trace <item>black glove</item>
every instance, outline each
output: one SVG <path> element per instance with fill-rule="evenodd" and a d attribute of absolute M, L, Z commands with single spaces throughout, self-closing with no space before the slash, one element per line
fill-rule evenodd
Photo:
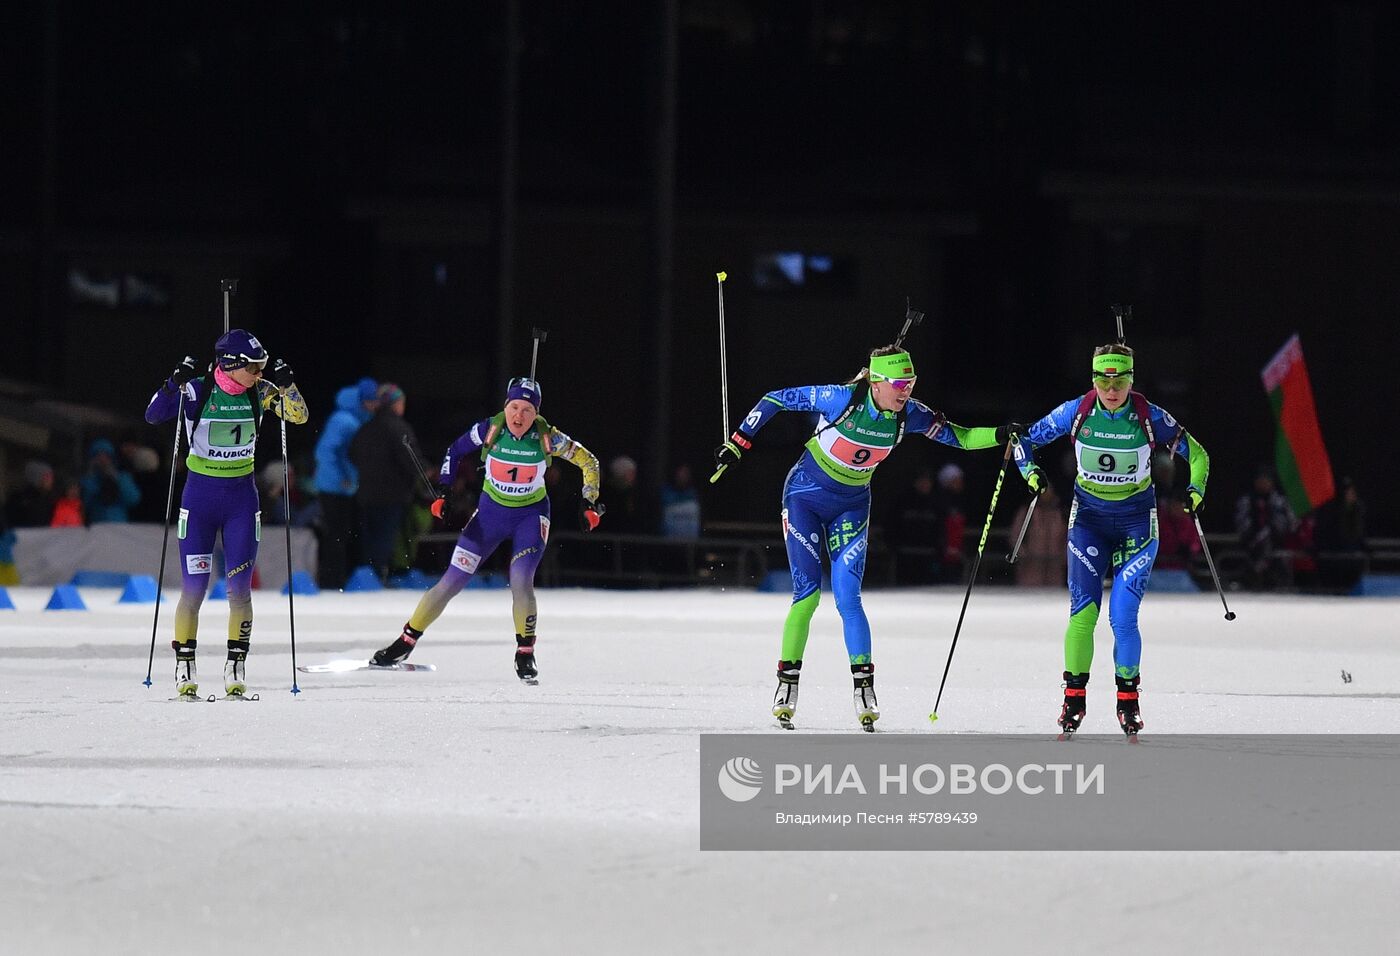
<path fill-rule="evenodd" d="M 170 382 L 178 390 L 198 376 L 195 357 L 186 355 L 180 362 L 170 376 Z"/>
<path fill-rule="evenodd" d="M 744 450 L 751 450 L 752 446 L 751 440 L 741 432 L 736 430 L 730 439 L 716 449 L 714 455 L 717 467 L 723 468 L 739 463 Z"/>
<path fill-rule="evenodd" d="M 590 503 L 585 500 L 580 503 L 579 517 L 581 530 L 585 532 L 591 532 L 597 527 L 601 518 L 606 513 L 606 507 L 601 503 L 596 501 Z"/>
<path fill-rule="evenodd" d="M 1204 508 L 1204 499 L 1203 494 L 1197 487 L 1188 487 L 1186 499 L 1183 505 L 1183 509 L 1187 514 L 1196 515 Z"/>
<path fill-rule="evenodd" d="M 997 426 L 995 434 L 997 445 L 1004 445 L 1013 436 L 1020 438 L 1026 437 L 1028 431 L 1027 426 L 1016 422 L 1009 422 L 1005 424 Z"/>
<path fill-rule="evenodd" d="M 270 376 L 274 385 L 280 390 L 285 390 L 293 384 L 294 374 L 291 368 L 286 362 L 279 358 L 273 362 L 270 372 Z"/>

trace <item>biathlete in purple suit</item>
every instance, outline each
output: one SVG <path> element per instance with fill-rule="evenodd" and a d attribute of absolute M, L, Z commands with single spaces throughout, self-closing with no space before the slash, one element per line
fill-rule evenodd
<path fill-rule="evenodd" d="M 307 407 L 293 382 L 293 372 L 281 358 L 271 365 L 271 383 L 262 378 L 269 355 L 255 336 L 238 328 L 225 333 L 216 344 L 216 359 L 209 374 L 198 375 L 196 359 L 188 355 L 154 394 L 144 414 L 147 422 L 155 424 L 173 419 L 182 409 L 190 450 L 186 460 L 188 471 L 177 524 L 183 586 L 175 614 L 176 689 L 178 695 L 194 697 L 199 693 L 196 665 L 198 614 L 210 582 L 216 533 L 222 536 L 227 572 L 229 615 L 225 691 L 232 697 L 246 693 L 245 663 L 252 632 L 251 578 L 261 532 L 260 504 L 253 472 L 256 440 L 263 413 L 269 409 L 290 424 L 307 422 Z"/>
<path fill-rule="evenodd" d="M 538 416 L 541 394 L 539 383 L 526 377 L 511 380 L 503 412 L 476 423 L 447 449 L 438 479 L 443 487 L 450 488 L 463 460 L 478 455 L 484 466 L 483 496 L 459 538 L 450 564 L 440 581 L 425 593 L 397 639 L 373 655 L 372 664 L 390 666 L 406 660 L 428 626 L 439 617 L 449 601 L 461 591 L 479 567 L 502 543 L 509 542 L 511 549 L 509 572 L 516 636 L 515 667 L 519 678 L 529 684 L 538 682 L 534 651 L 536 636 L 536 600 L 532 583 L 546 546 L 550 524 L 550 505 L 545 486 L 545 473 L 553 456 L 568 460 L 582 471 L 581 527 L 586 531 L 595 529 L 605 508 L 598 504 L 599 472 L 597 459 L 589 450 Z M 443 518 L 446 496 L 433 502 L 432 513 Z"/>

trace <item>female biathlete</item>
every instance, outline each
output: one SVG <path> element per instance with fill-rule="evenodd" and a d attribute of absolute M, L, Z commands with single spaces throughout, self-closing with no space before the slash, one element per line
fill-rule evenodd
<path fill-rule="evenodd" d="M 1159 444 L 1188 460 L 1190 471 L 1185 510 L 1193 513 L 1202 507 L 1209 471 L 1209 457 L 1203 448 L 1171 415 L 1131 389 L 1134 371 L 1133 350 L 1124 344 L 1097 347 L 1092 358 L 1093 389 L 1081 397 L 1069 399 L 1029 427 L 1013 425 L 1011 429 L 1024 435 L 1014 453 L 1021 472 L 1034 494 L 1046 489 L 1045 476 L 1033 459 L 1033 450 L 1066 435 L 1072 436 L 1077 475 L 1068 524 L 1068 578 L 1070 617 L 1064 640 L 1064 700 L 1059 722 L 1063 739 L 1076 732 L 1084 718 L 1095 627 L 1099 615 L 1105 574 L 1112 567 L 1110 622 L 1113 632 L 1118 721 L 1123 732 L 1133 739 L 1143 726 L 1138 699 L 1141 638 L 1138 626 L 1139 609 L 1158 550 L 1158 525 L 1151 464 L 1153 451 Z"/>
<path fill-rule="evenodd" d="M 993 447 L 1004 437 L 1000 428 L 963 428 L 910 397 L 917 378 L 910 353 L 894 345 L 872 351 L 868 366 L 847 384 L 794 387 L 776 390 L 764 396 L 714 456 L 721 470 L 738 462 L 759 430 L 780 411 L 819 412 L 817 429 L 784 482 L 781 519 L 793 585 L 793 600 L 784 625 L 781 657 L 777 667 L 778 685 L 771 711 L 785 729 L 791 729 L 798 698 L 798 682 L 811 620 L 820 598 L 822 546 L 830 558 L 833 593 L 843 623 L 845 642 L 854 683 L 854 703 L 858 722 L 869 732 L 880 715 L 873 685 L 870 627 L 860 599 L 869 525 L 871 476 L 908 430 L 957 449 L 972 450 Z"/>
<path fill-rule="evenodd" d="M 542 395 L 536 380 L 518 377 L 509 383 L 504 410 L 475 424 L 449 447 L 442 464 L 438 483 L 450 489 L 462 460 L 478 453 L 484 465 L 484 495 L 461 534 L 448 567 L 440 580 L 425 593 L 400 634 L 390 645 L 374 653 L 371 663 L 385 668 L 406 660 L 425 631 L 502 542 L 511 542 L 509 573 L 516 635 L 515 667 L 518 678 L 529 685 L 538 683 L 534 653 L 536 637 L 536 602 L 533 580 L 546 546 L 550 524 L 550 504 L 544 483 L 550 457 L 561 457 L 582 470 L 581 526 L 586 532 L 595 529 L 605 509 L 597 501 L 599 486 L 598 460 L 590 451 L 537 415 Z M 432 502 L 432 513 L 442 519 L 446 505 L 445 495 Z"/>
<path fill-rule="evenodd" d="M 196 663 L 198 615 L 209 586 L 216 533 L 221 535 L 225 559 L 229 613 L 225 690 L 228 696 L 241 697 L 246 693 L 245 666 L 252 632 L 252 574 L 261 535 L 261 512 L 254 472 L 255 446 L 264 411 L 270 409 L 287 423 L 302 424 L 308 420 L 307 407 L 293 382 L 292 370 L 279 358 L 270 369 L 272 383 L 262 377 L 269 355 L 254 334 L 235 328 L 218 339 L 212 373 L 200 376 L 195 358 L 186 356 L 164 385 L 153 395 L 144 416 L 153 425 L 176 417 L 183 405 L 189 450 L 186 462 L 188 468 L 177 526 L 183 586 L 174 617 L 177 695 L 192 698 L 199 696 Z"/>

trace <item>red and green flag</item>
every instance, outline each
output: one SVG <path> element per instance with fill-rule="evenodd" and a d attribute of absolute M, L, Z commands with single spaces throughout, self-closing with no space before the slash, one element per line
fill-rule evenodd
<path fill-rule="evenodd" d="M 1303 517 L 1335 496 L 1333 472 L 1322 437 L 1311 386 L 1299 337 L 1295 333 L 1262 369 L 1261 376 L 1273 410 L 1276 424 L 1275 464 L 1282 488 L 1296 514 Z"/>

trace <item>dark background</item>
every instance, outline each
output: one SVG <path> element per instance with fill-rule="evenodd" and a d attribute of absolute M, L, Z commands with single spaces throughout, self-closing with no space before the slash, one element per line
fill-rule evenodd
<path fill-rule="evenodd" d="M 404 386 L 411 420 L 433 455 L 470 422 L 500 407 L 505 379 L 528 370 L 530 326 L 551 332 L 539 358 L 546 416 L 607 458 L 631 453 L 649 485 L 675 460 L 704 469 L 722 434 L 714 273 L 725 269 L 731 426 L 767 388 L 846 379 L 900 327 L 906 295 L 930 317 L 910 338 L 920 375 L 917 396 L 964 425 L 1033 418 L 1087 388 L 1090 348 L 1114 337 L 1109 303 L 1132 303 L 1139 389 L 1185 422 L 1213 456 L 1206 526 L 1224 530 L 1232 502 L 1273 452 L 1273 423 L 1258 371 L 1292 333 L 1300 332 L 1334 469 L 1357 477 L 1376 534 L 1400 534 L 1391 482 L 1400 283 L 1400 17 L 1389 4 L 855 3 L 670 0 L 621 6 L 573 1 L 434 4 L 100 4 L 53 0 L 12 4 L 0 40 L 4 142 L 0 152 L 0 304 L 9 377 L 138 418 L 150 392 L 186 350 L 205 356 L 222 328 L 219 278 L 240 277 L 235 319 L 295 366 L 318 429 L 338 388 L 366 373 Z M 788 415 L 705 501 L 707 518 L 769 519 L 807 423 Z M 988 489 L 996 454 L 962 455 L 915 440 L 881 470 L 876 487 L 895 488 L 918 466 L 956 460 L 972 471 L 971 497 Z M 772 253 L 800 253 L 812 270 L 801 287 L 771 287 Z"/>

